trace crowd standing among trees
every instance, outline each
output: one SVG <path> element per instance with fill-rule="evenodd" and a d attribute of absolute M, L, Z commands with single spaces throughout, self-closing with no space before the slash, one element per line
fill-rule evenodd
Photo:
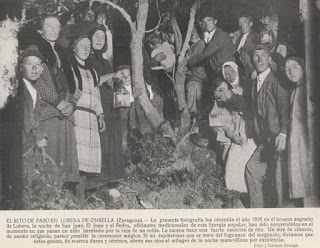
<path fill-rule="evenodd" d="M 112 36 L 107 24 L 107 12 L 97 8 L 95 13 L 91 10 L 79 16 L 73 12 L 59 17 L 51 15 L 42 17 L 37 28 L 37 37 L 28 40 L 27 36 L 22 39 L 25 46 L 19 58 L 19 84 L 17 97 L 8 102 L 8 108 L 22 131 L 22 154 L 29 153 L 33 156 L 24 156 L 24 172 L 35 169 L 58 176 L 64 175 L 64 188 L 83 201 L 88 190 L 106 191 L 113 197 L 119 197 L 120 193 L 116 188 L 125 178 L 123 155 L 128 148 L 131 139 L 138 139 L 150 132 L 158 132 L 166 122 L 175 133 L 179 132 L 178 121 L 185 111 L 181 104 L 175 71 L 184 63 L 184 92 L 185 106 L 190 114 L 190 139 L 197 145 L 215 152 L 224 169 L 223 175 L 227 189 L 240 192 L 245 205 L 252 208 L 299 206 L 318 206 L 315 167 L 310 166 L 308 154 L 310 146 L 308 137 L 305 62 L 286 44 L 279 42 L 270 24 L 271 15 L 267 12 L 261 17 L 261 30 L 253 31 L 254 21 L 248 10 L 238 16 L 240 32 L 230 34 L 218 27 L 219 20 L 214 10 L 200 9 L 196 22 L 192 26 L 190 47 L 182 64 L 177 47 L 177 33 L 173 28 L 165 30 L 159 25 L 144 37 L 140 62 L 143 69 L 143 84 L 138 87 L 134 84 L 135 70 L 127 63 L 114 70 L 113 60 L 118 55 L 113 53 Z M 141 97 L 144 91 L 157 113 L 164 121 L 157 128 L 150 121 Z M 165 132 L 166 137 L 173 138 Z M 184 46 L 181 51 L 187 52 Z"/>

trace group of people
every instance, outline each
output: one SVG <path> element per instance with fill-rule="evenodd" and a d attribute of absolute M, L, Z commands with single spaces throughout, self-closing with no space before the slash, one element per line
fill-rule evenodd
<path fill-rule="evenodd" d="M 252 30 L 253 20 L 248 14 L 239 17 L 240 36 L 233 37 L 217 26 L 217 18 L 209 12 L 201 14 L 198 30 L 194 28 L 187 62 L 186 83 L 186 99 L 191 116 L 199 127 L 194 142 L 207 145 L 203 140 L 211 140 L 225 168 L 224 179 L 228 189 L 248 193 L 251 208 L 267 207 L 271 196 L 278 195 L 274 206 L 285 207 L 290 198 L 304 200 L 304 206 L 312 206 L 316 194 L 314 169 L 309 162 L 309 143 L 307 121 L 307 104 L 304 59 L 289 55 L 289 48 L 277 42 L 267 20 L 259 34 Z M 24 170 L 36 169 L 64 177 L 64 187 L 82 200 L 85 196 L 85 191 L 90 189 L 107 190 L 114 197 L 120 196 L 117 186 L 125 177 L 123 154 L 130 133 L 143 135 L 152 131 L 131 86 L 130 65 L 121 65 L 114 72 L 108 45 L 108 31 L 105 25 L 105 15 L 97 13 L 97 20 L 63 27 L 56 16 L 49 16 L 42 19 L 37 38 L 20 54 L 20 79 L 17 102 L 24 141 Z M 172 80 L 176 59 L 172 40 L 157 31 L 147 36 L 143 48 L 143 66 L 147 92 L 151 102 L 159 113 L 174 126 L 179 114 Z M 119 94 L 126 99 L 125 104 L 119 102 Z"/>
<path fill-rule="evenodd" d="M 252 30 L 253 22 L 252 18 L 246 14 L 239 17 L 240 36 L 234 37 L 221 29 L 217 27 L 217 20 L 212 13 L 204 13 L 200 18 L 200 25 L 203 39 L 195 39 L 191 47 L 189 57 L 187 61 L 188 68 L 186 84 L 188 106 L 190 111 L 198 121 L 199 127 L 198 134 L 193 136 L 193 141 L 200 146 L 208 146 L 216 152 L 224 167 L 224 178 L 227 189 L 241 192 L 243 196 L 248 196 L 250 208 L 301 206 L 314 206 L 318 203 L 314 168 L 310 162 L 310 153 L 309 134 L 307 123 L 307 100 L 305 74 L 305 65 L 303 59 L 289 54 L 289 47 L 277 41 L 269 24 L 270 18 L 266 16 L 263 28 L 259 33 Z"/>
<path fill-rule="evenodd" d="M 23 118 L 21 122 L 24 135 L 24 167 L 25 171 L 37 169 L 46 173 L 53 173 L 64 178 L 64 187 L 83 200 L 85 196 L 85 191 L 91 189 L 106 190 L 114 197 L 119 197 L 120 193 L 116 188 L 117 184 L 124 180 L 124 166 L 122 152 L 122 128 L 121 109 L 114 107 L 115 92 L 131 84 L 130 67 L 126 66 L 121 66 L 114 72 L 112 66 L 103 55 L 107 49 L 106 29 L 104 25 L 94 22 L 88 22 L 81 25 L 75 25 L 67 40 L 67 47 L 60 46 L 58 42 L 60 33 L 62 27 L 58 18 L 54 16 L 49 16 L 42 19 L 37 38 L 27 48 L 23 50 L 20 57 L 21 73 L 18 95 L 20 113 Z"/>

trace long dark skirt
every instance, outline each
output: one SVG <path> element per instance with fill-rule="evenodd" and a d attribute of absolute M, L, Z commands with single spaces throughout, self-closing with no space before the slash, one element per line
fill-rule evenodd
<path fill-rule="evenodd" d="M 94 181 L 96 182 L 95 186 L 97 187 L 112 183 L 115 183 L 123 180 L 125 172 L 122 151 L 122 126 L 120 109 L 113 108 L 113 93 L 112 89 L 107 86 L 103 85 L 100 87 L 101 99 L 102 105 L 105 117 L 104 118 L 106 125 L 106 130 L 100 134 L 101 146 L 102 159 L 101 174 L 98 174 Z M 90 184 L 88 182 L 88 188 Z"/>
<path fill-rule="evenodd" d="M 76 147 L 76 143 L 73 124 L 71 121 L 55 117 L 44 121 L 44 131 L 48 137 L 48 146 L 46 149 L 48 154 L 54 161 L 58 169 L 58 173 L 63 173 L 65 176 L 65 182 L 72 183 L 78 183 L 80 179 L 79 174 L 78 159 Z M 56 170 L 53 168 L 47 168 L 48 172 Z"/>

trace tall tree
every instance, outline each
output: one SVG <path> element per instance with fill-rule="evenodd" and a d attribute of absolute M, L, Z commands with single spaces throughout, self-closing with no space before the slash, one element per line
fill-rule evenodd
<path fill-rule="evenodd" d="M 171 137 L 175 142 L 178 135 L 173 132 L 171 127 L 156 110 L 151 103 L 148 97 L 143 76 L 143 58 L 142 51 L 143 39 L 146 32 L 146 23 L 148 15 L 149 5 L 149 0 L 137 0 L 137 6 L 136 21 L 133 21 L 131 17 L 125 9 L 117 4 L 108 0 L 99 0 L 100 2 L 104 2 L 116 9 L 121 13 L 128 23 L 130 27 L 131 37 L 131 42 L 130 46 L 131 50 L 131 57 L 132 77 L 134 92 L 138 92 L 138 99 L 149 121 L 154 128 L 162 131 L 166 136 Z M 179 43 L 176 47 L 178 56 L 178 67 L 173 79 L 175 88 L 177 95 L 179 108 L 182 112 L 181 117 L 181 126 L 179 134 L 184 134 L 189 126 L 190 118 L 186 103 L 184 86 L 186 65 L 186 55 L 194 23 L 196 10 L 199 8 L 201 1 L 197 0 L 192 7 L 190 13 L 190 19 L 188 25 L 188 29 L 185 40 L 181 48 L 182 40 L 182 36 L 176 20 L 175 19 L 171 19 L 175 31 L 175 35 Z"/>

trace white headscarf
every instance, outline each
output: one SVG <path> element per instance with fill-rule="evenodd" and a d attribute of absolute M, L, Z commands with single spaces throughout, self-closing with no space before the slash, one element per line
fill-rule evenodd
<path fill-rule="evenodd" d="M 222 66 L 222 71 L 224 79 L 225 79 L 225 72 L 224 70 L 226 66 L 230 66 L 231 67 L 235 70 L 236 74 L 236 77 L 233 83 L 231 83 L 231 86 L 234 88 L 238 86 L 239 84 L 239 75 L 238 66 L 235 62 L 229 61 L 230 62 L 225 62 Z"/>

